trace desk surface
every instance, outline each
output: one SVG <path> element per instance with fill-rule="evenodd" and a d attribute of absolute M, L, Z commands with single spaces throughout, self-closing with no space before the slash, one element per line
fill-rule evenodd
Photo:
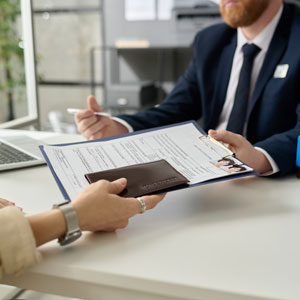
<path fill-rule="evenodd" d="M 84 234 L 83 238 L 66 248 L 60 248 L 55 241 L 40 248 L 44 258 L 43 262 L 27 271 L 20 277 L 5 277 L 4 283 L 30 289 L 87 299 L 187 299 L 218 300 L 229 299 L 248 300 L 253 299 L 300 300 L 300 238 L 300 181 L 293 176 L 277 179 L 260 178 L 254 177 L 221 182 L 169 193 L 165 199 L 153 210 L 133 218 L 127 228 L 113 233 Z M 45 166 L 0 173 L 0 196 L 13 201 L 30 213 L 37 212 L 48 209 L 55 203 L 63 199 L 48 168 Z M 55 142 L 80 140 L 78 136 L 56 136 L 40 134 L 45 141 Z"/>

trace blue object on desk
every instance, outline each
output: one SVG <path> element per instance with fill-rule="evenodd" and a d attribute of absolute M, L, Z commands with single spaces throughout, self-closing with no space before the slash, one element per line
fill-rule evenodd
<path fill-rule="evenodd" d="M 296 159 L 297 173 L 297 177 L 300 178 L 300 136 L 299 134 L 298 139 L 297 152 Z"/>

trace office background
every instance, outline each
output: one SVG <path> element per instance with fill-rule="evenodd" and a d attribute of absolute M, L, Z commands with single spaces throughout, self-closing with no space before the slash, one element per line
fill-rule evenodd
<path fill-rule="evenodd" d="M 142 7 L 138 7 L 139 1 L 129 0 L 90 0 L 86 1 L 70 0 L 62 2 L 55 0 L 32 0 L 32 19 L 34 30 L 34 38 L 38 99 L 38 128 L 44 130 L 61 130 L 65 132 L 76 132 L 72 116 L 67 115 L 66 108 L 71 107 L 85 108 L 87 95 L 93 93 L 105 108 L 113 113 L 137 111 L 145 107 L 159 103 L 172 88 L 174 84 L 187 65 L 192 54 L 191 46 L 195 33 L 206 26 L 220 21 L 218 9 L 216 1 L 200 0 L 147 0 Z M 27 115 L 27 101 L 25 93 L 25 87 L 21 85 L 18 89 L 14 89 L 12 105 L 8 105 L 4 95 L 0 104 L 1 108 L 0 123 Z M 20 40 L 20 46 L 22 49 L 22 25 L 19 19 L 16 25 Z M 154 12 L 147 13 L 147 9 Z"/>
<path fill-rule="evenodd" d="M 49 129 L 49 112 L 63 112 L 63 121 L 71 122 L 72 118 L 64 113 L 67 107 L 83 107 L 85 100 L 91 89 L 90 85 L 91 79 L 91 53 L 94 47 L 98 47 L 102 44 L 101 37 L 101 1 L 97 0 L 80 1 L 78 0 L 61 1 L 53 0 L 34 0 L 33 3 L 36 46 L 36 51 L 38 58 L 37 71 L 39 78 L 38 89 L 40 102 L 40 119 L 41 127 L 45 129 Z M 102 86 L 101 53 L 98 51 L 94 61 L 95 79 L 96 83 L 95 92 L 100 101 L 102 100 Z"/>
<path fill-rule="evenodd" d="M 32 12 L 31 17 L 34 29 L 34 39 L 38 100 L 38 121 L 36 127 L 40 129 L 67 132 L 76 132 L 72 116 L 66 114 L 66 108 L 70 107 L 85 108 L 88 94 L 95 94 L 99 102 L 107 110 L 113 113 L 126 112 L 134 112 L 161 102 L 185 69 L 192 54 L 191 44 L 196 33 L 205 27 L 221 21 L 216 0 L 145 0 L 141 6 L 137 0 L 68 0 L 63 2 L 56 0 L 32 0 Z M 0 87 L 0 124 L 13 119 L 17 119 L 28 114 L 27 101 L 24 84 L 17 85 L 11 94 Z M 19 14 L 15 25 L 20 46 L 22 50 L 22 25 Z M 17 78 L 24 68 L 23 64 L 16 64 L 12 71 Z M 0 73 L 0 80 L 5 83 L 5 73 Z M 14 57 L 10 65 L 14 65 L 16 59 Z M 289 0 L 299 4 L 300 0 Z"/>

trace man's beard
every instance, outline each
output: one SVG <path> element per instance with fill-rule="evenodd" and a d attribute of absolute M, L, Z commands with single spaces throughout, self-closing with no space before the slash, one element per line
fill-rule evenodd
<path fill-rule="evenodd" d="M 224 0 L 220 0 L 220 12 L 222 17 L 226 23 L 230 26 L 234 28 L 241 27 L 246 27 L 251 25 L 256 22 L 269 5 L 271 0 L 238 0 L 236 4 L 231 7 L 224 7 Z"/>

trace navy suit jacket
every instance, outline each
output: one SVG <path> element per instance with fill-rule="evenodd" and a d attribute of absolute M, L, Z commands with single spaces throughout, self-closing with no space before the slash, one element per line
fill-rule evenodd
<path fill-rule="evenodd" d="M 267 151 L 279 166 L 281 175 L 292 171 L 295 167 L 297 137 L 300 133 L 300 9 L 292 4 L 284 4 L 283 13 L 277 27 L 266 56 L 250 101 L 246 134 L 247 139 L 255 146 L 260 147 Z M 191 120 L 203 119 L 203 127 L 205 131 L 216 128 L 224 104 L 232 66 L 233 58 L 237 44 L 237 30 L 231 28 L 225 24 L 219 24 L 208 28 L 198 33 L 195 39 L 193 57 L 189 66 L 177 83 L 174 89 L 159 107 L 155 107 L 133 115 L 124 115 L 118 116 L 126 121 L 136 130 L 146 129 L 159 126 Z M 289 64 L 288 75 L 284 78 L 274 78 L 274 73 L 277 65 Z"/>

